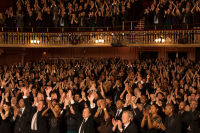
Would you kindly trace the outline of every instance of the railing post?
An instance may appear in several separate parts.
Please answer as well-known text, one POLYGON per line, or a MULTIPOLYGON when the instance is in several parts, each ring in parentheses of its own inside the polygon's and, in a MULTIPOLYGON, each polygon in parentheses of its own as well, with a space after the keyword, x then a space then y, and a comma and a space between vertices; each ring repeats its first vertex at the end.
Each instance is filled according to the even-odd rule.
POLYGON ((32 27, 32 31, 33 33, 33 29, 32 27))
POLYGON ((172 26, 171 24, 171 28, 172 30, 172 26))
POLYGON ((17 28, 17 33, 18 31, 18 26, 17 28))
POLYGON ((107 27, 107 32, 109 29, 109 27, 107 27))
POLYGON ((140 22, 140 31, 141 29, 141 20, 140 22))
POLYGON ((48 29, 47 27, 47 31, 48 33, 48 29))
POLYGON ((79 31, 79 27, 78 26, 77 31, 79 31))
POLYGON ((132 29, 132 21, 131 23, 131 31, 132 29))
POLYGON ((155 29, 156 31, 156 27, 155 25, 155 29))
POLYGON ((2 30, 3 32, 3 28, 2 26, 2 30))
POLYGON ((188 23, 187 25, 187 30, 188 28, 188 23))
POLYGON ((124 30, 124 23, 123 21, 122 30, 124 30))

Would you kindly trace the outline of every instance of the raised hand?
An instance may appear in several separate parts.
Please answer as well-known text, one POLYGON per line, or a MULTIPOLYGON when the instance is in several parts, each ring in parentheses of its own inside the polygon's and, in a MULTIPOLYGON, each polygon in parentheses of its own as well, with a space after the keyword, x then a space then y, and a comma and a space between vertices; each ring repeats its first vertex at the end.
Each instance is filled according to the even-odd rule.
POLYGON ((52 92, 52 87, 47 87, 47 89, 45 89, 47 97, 48 96, 49 98, 50 94, 51 90, 52 92))
POLYGON ((88 99, 90 102, 94 102, 93 101, 95 97, 94 93, 93 95, 92 93, 89 97, 88 95, 88 99))
POLYGON ((118 124, 113 117, 112 122, 113 126, 115 126, 115 128, 118 124))
POLYGON ((143 108, 143 116, 146 117, 147 116, 145 108, 143 108))
POLYGON ((122 129, 122 123, 119 119, 117 122, 117 124, 119 129, 122 129))
POLYGON ((128 104, 131 100, 131 96, 132 95, 128 94, 126 96, 126 101, 128 104))

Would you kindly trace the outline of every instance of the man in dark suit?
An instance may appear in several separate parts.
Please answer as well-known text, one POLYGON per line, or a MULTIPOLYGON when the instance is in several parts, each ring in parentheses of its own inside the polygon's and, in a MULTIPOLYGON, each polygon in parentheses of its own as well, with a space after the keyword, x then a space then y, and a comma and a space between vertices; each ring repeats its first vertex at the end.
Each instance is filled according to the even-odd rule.
POLYGON ((182 29, 186 29, 190 27, 187 26, 190 24, 191 18, 191 14, 189 6, 188 8, 187 6, 185 10, 182 10, 182 16, 181 14, 182 24, 182 29))
POLYGON ((79 31, 86 31, 87 23, 87 18, 85 16, 85 12, 83 12, 79 14, 78 23, 79 21, 78 28, 79 26, 79 31))
POLYGON ((13 121, 15 121, 15 125, 14 132, 17 133, 29 133, 30 131, 30 121, 31 111, 27 108, 25 107, 24 100, 22 99, 19 100, 19 105, 20 109, 16 109, 14 112, 14 116, 12 120, 13 121))
POLYGON ((177 116, 175 115, 174 110, 174 106, 173 104, 170 104, 166 105, 165 109, 165 113, 168 117, 165 118, 165 120, 164 124, 158 124, 158 128, 163 129, 161 130, 165 131, 165 133, 182 133, 182 124, 181 119, 177 116))
POLYGON ((137 126, 133 123, 132 124, 133 118, 133 113, 129 111, 124 111, 122 115, 122 122, 119 120, 115 121, 114 119, 112 120, 113 126, 114 124, 112 131, 118 133, 137 133, 138 131, 138 130, 137 126))
POLYGON ((181 103, 180 101, 178 114, 182 121, 183 127, 182 133, 187 133, 188 132, 188 128, 191 122, 191 114, 187 111, 185 111, 185 109, 186 103, 182 101, 181 103))
POLYGON ((27 96, 27 89, 24 93, 23 99, 24 99, 25 106, 26 108, 30 108, 31 110, 31 133, 46 133, 48 132, 47 127, 47 123, 46 118, 41 115, 45 108, 45 102, 41 100, 42 101, 38 101, 38 104, 36 108, 36 106, 32 106, 32 105, 28 103, 27 96))
POLYGON ((124 102, 123 100, 118 100, 116 104, 116 110, 114 111, 115 115, 115 119, 117 120, 121 120, 123 110, 122 110, 124 102))
POLYGON ((67 31, 67 27, 69 26, 68 23, 67 18, 65 12, 61 12, 60 16, 59 14, 59 19, 58 24, 60 28, 60 31, 67 31))
POLYGON ((31 28, 35 27, 35 24, 36 20, 34 15, 32 11, 29 11, 26 22, 27 31, 31 31, 32 29, 31 28))
POLYGON ((94 98, 94 94, 90 95, 89 99, 88 99, 90 102, 91 110, 90 108, 86 108, 84 109, 82 115, 79 111, 72 97, 72 95, 69 91, 69 96, 71 100, 71 104, 73 109, 74 110, 78 120, 77 127, 78 125, 77 129, 78 133, 95 133, 94 123, 94 119, 93 119, 95 111, 94 112, 95 104, 93 102, 94 98))
POLYGON ((153 16, 155 28, 157 29, 161 29, 163 27, 160 25, 163 25, 162 14, 161 16, 161 11, 158 11, 161 9, 157 8, 156 9, 153 16))
POLYGON ((194 100, 192 100, 190 104, 190 107, 191 109, 189 113, 190 113, 192 117, 190 118, 192 118, 190 126, 191 132, 192 133, 199 133, 200 131, 199 125, 198 124, 200 116, 200 112, 197 110, 196 109, 198 105, 198 102, 194 100))

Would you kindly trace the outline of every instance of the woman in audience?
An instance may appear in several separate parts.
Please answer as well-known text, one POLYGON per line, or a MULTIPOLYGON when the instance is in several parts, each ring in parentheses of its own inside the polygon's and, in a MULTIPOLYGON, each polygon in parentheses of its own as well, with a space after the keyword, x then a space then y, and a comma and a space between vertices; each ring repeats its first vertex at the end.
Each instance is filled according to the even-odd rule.
POLYGON ((49 117, 48 119, 49 119, 50 130, 49 133, 60 133, 60 119, 62 119, 62 114, 60 114, 61 109, 59 104, 55 104, 55 105, 53 108, 51 101, 48 101, 48 107, 42 114, 42 116, 49 117), (47 112, 50 108, 52 112, 53 113, 47 113, 47 112))
POLYGON ((147 107, 145 111, 145 107, 143 110, 143 118, 141 123, 141 127, 143 128, 146 127, 146 129, 147 133, 159 133, 159 129, 157 129, 158 126, 157 125, 162 123, 162 118, 158 115, 157 111, 158 113, 158 106, 156 104, 152 104, 154 105, 151 105, 151 110, 149 111, 147 107))
POLYGON ((103 100, 101 102, 101 108, 97 110, 96 114, 94 115, 94 119, 99 125, 100 123, 100 133, 110 133, 110 132, 112 129, 112 114, 113 112, 109 110, 107 110, 106 106, 106 102, 107 101, 103 100), (102 115, 103 112, 104 116, 103 117, 101 116, 100 115, 100 111, 102 115), (109 113, 110 111, 111 115, 110 117, 109 113))
MULTIPOLYGON (((194 23, 193 21, 194 25, 193 24, 194 29, 200 29, 200 16, 199 18, 200 14, 200 9, 198 4, 198 0, 195 5, 191 11, 192 15, 193 13, 194 23)), ((194 43, 196 43, 198 39, 198 35, 196 35, 198 34, 194 35, 194 43)))
POLYGON ((173 29, 180 29, 181 27, 180 28, 181 22, 181 15, 179 9, 178 9, 175 7, 172 12, 173 17, 174 15, 174 20, 173 29))
POLYGON ((2 97, 0 108, 0 112, 1 120, 0 129, 1 133, 12 133, 11 126, 11 118, 13 117, 13 113, 11 111, 11 107, 9 102, 4 102, 5 98, 7 94, 6 93, 5 97, 3 92, 2 97))
POLYGON ((166 11, 165 12, 164 19, 165 17, 164 29, 171 29, 171 21, 172 17, 170 9, 169 9, 166 11))
POLYGON ((67 128, 66 126, 67 132, 68 133, 77 133, 77 118, 73 109, 72 106, 71 107, 68 99, 69 98, 65 99, 64 108, 63 107, 65 115, 64 117, 66 122, 67 128))

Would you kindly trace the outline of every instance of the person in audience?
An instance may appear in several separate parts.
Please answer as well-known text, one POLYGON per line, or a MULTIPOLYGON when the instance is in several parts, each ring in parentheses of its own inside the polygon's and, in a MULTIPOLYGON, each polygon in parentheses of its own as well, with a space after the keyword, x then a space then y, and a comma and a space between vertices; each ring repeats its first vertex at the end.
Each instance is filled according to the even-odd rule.
POLYGON ((152 107, 151 108, 150 111, 147 107, 145 111, 145 107, 143 110, 143 118, 141 123, 141 127, 144 128, 144 127, 146 128, 146 132, 149 133, 158 133, 159 131, 159 129, 157 129, 157 124, 161 124, 162 123, 162 119, 158 114, 158 105, 154 104, 150 106, 152 107))
POLYGON ((5 99, 8 95, 8 93, 5 94, 5 96, 3 92, 2 97, 0 108, 1 121, 0 123, 1 123, 0 127, 0 131, 3 133, 12 133, 11 126, 11 120, 13 116, 12 112, 11 111, 11 107, 9 102, 4 102, 5 99))
POLYGON ((159 129, 163 130, 164 131, 166 132, 164 133, 169 133, 173 131, 175 133, 181 133, 182 131, 182 124, 181 119, 177 116, 175 115, 174 110, 174 105, 172 104, 168 104, 167 106, 166 104, 165 111, 166 116, 167 114, 167 118, 165 118, 165 120, 164 124, 160 123, 161 124, 157 124, 159 129))
POLYGON ((133 123, 132 124, 133 119, 133 115, 132 112, 128 111, 124 111, 122 115, 122 121, 120 120, 115 121, 115 119, 112 119, 113 126, 112 131, 115 132, 130 133, 134 132, 137 133, 138 133, 138 129, 136 125, 133 123))
POLYGON ((152 132, 157 132, 161 130, 166 133, 170 132, 179 133, 194 132, 199 131, 199 104, 200 100, 199 96, 200 90, 200 86, 198 69, 200 65, 184 58, 174 60, 166 59, 131 60, 116 58, 116 59, 111 58, 107 59, 53 59, 43 59, 33 62, 29 62, 24 65, 20 63, 15 63, 11 65, 5 65, 0 67, 0 85, 1 87, 0 92, 1 108, 0 106, 1 121, 0 128, 2 132, 10 133, 14 132, 26 132, 31 131, 31 133, 48 133, 48 122, 50 132, 71 133, 93 133, 98 131, 103 132, 132 132, 132 129, 139 133, 152 132), (49 104, 44 104, 45 100, 49 104), (137 130, 135 127, 137 124, 137 130))

